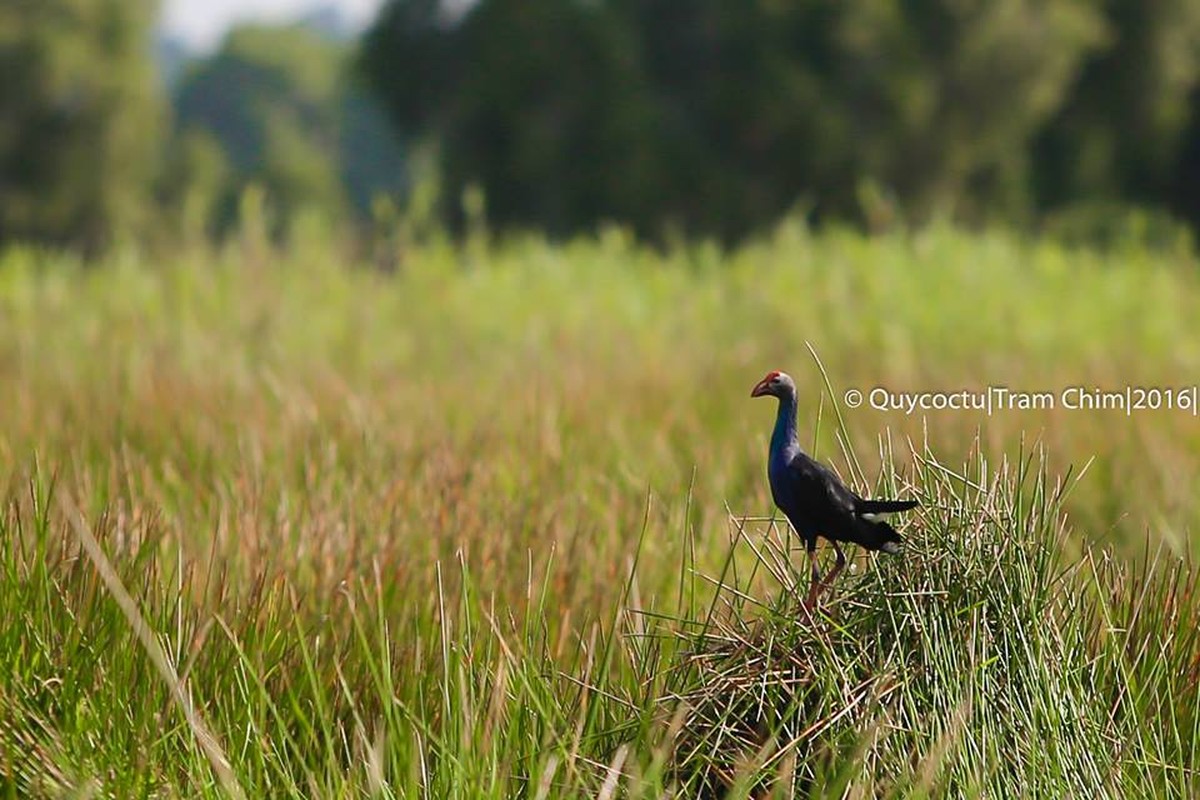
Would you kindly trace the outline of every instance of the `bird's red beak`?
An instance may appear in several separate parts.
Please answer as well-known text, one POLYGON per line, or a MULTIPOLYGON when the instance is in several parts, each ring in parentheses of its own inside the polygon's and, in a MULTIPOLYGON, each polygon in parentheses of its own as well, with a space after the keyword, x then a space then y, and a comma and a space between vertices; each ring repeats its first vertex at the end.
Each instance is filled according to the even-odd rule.
POLYGON ((750 394, 752 398, 763 396, 769 394, 769 382, 765 379, 754 386, 750 394))

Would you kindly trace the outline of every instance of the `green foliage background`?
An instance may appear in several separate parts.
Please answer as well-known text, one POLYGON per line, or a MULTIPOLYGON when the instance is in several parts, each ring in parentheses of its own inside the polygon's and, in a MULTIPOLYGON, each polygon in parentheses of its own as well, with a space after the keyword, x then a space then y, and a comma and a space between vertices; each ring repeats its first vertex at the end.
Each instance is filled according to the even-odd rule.
POLYGON ((453 13, 428 0, 392 0, 359 47, 300 28, 242 28, 161 88, 149 62, 152 4, 93 0, 0 4, 0 778, 0 796, 575 797, 579 796, 1196 797, 1200 788, 1200 597, 1190 559, 1198 524, 1200 428, 1194 409, 900 413, 842 407, 843 390, 1194 388, 1200 375, 1200 276, 1190 229, 1198 221, 1200 15, 1187 0, 1002 0, 598 2, 483 0, 453 13), (804 443, 861 491, 918 497, 902 559, 860 557, 816 616, 798 610, 792 536, 773 516, 762 469, 772 406, 745 396, 767 368, 798 377, 804 443))

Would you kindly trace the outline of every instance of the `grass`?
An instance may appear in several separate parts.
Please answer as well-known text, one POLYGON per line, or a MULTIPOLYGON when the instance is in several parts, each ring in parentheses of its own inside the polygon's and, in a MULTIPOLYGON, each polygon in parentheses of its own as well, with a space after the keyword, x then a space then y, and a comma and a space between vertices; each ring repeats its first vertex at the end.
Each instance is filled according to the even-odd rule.
POLYGON ((785 225, 772 237, 727 255, 700 244, 655 254, 616 231, 554 247, 529 237, 455 247, 436 238, 407 249, 396 274, 354 268, 321 242, 273 253, 250 241, 153 260, 127 252, 86 268, 56 256, 13 249, 0 260, 0 458, 5 503, 0 537, 0 796, 600 797, 719 796, 1193 796, 1197 793, 1198 601, 1186 554, 1195 529, 1199 425, 1180 412, 931 412, 923 417, 834 406, 843 388, 954 389, 980 386, 1177 385, 1200 373, 1200 345, 1190 333, 1200 301, 1192 257, 1132 248, 1104 255, 994 234, 970 236, 946 229, 874 239, 785 225), (798 612, 795 543, 770 512, 761 462, 773 408, 744 396, 763 371, 782 365, 800 379, 809 442, 861 488, 919 496, 904 559, 860 557, 815 620, 798 612), (819 352, 829 387, 804 345, 819 352))

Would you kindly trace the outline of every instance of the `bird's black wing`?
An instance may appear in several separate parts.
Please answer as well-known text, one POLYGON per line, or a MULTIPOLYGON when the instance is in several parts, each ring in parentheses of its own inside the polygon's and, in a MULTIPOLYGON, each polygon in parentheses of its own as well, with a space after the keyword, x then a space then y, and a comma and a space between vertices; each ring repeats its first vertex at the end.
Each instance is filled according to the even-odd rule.
POLYGON ((812 513, 822 515, 827 523, 832 521, 829 517, 842 518, 848 520, 869 515, 903 512, 917 507, 920 502, 913 500, 866 499, 849 489, 830 468, 801 452, 797 454, 789 464, 787 475, 793 497, 810 509, 812 513))
POLYGON ((847 487, 830 468, 800 452, 792 459, 781 477, 787 504, 779 503, 798 532, 813 546, 817 535, 836 541, 854 542, 871 550, 884 550, 890 553, 899 552, 900 536, 889 524, 872 518, 874 514, 904 510, 916 505, 915 501, 865 500, 847 487))
POLYGON ((850 491, 831 469, 801 452, 791 460, 783 476, 789 508, 785 508, 790 517, 793 509, 799 517, 810 523, 807 527, 814 527, 825 533, 851 524, 856 514, 857 495, 850 491))

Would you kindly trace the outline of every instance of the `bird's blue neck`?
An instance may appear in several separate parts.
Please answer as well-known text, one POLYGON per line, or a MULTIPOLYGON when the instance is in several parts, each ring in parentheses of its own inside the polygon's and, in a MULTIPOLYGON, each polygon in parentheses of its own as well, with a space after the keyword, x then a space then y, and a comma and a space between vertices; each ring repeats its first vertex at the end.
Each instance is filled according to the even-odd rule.
POLYGON ((797 425, 797 402, 795 396, 784 396, 779 399, 777 417, 770 443, 770 451, 772 455, 780 454, 791 446, 798 446, 797 425))

